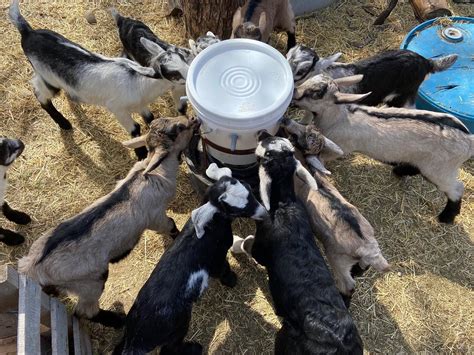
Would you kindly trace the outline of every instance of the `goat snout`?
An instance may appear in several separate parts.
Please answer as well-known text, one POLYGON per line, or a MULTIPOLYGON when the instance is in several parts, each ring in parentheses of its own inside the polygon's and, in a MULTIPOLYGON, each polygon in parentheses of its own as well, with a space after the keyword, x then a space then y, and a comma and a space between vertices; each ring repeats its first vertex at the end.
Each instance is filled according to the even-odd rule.
POLYGON ((268 213, 266 209, 261 205, 259 204, 254 214, 251 218, 255 220, 262 220, 266 215, 267 217, 268 213))

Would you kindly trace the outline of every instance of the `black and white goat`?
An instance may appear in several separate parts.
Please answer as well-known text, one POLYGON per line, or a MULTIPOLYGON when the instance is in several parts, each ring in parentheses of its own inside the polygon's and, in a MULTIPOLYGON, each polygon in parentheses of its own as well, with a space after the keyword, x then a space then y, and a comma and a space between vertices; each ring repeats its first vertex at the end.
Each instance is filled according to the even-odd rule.
POLYGON ((234 287, 238 278, 230 267, 225 255, 232 244, 232 220, 237 217, 248 217, 261 220, 267 213, 265 209, 254 197, 249 186, 232 177, 230 169, 226 168, 218 169, 216 164, 211 164, 206 172, 208 176, 216 181, 208 190, 200 207, 192 211, 191 217, 173 244, 163 255, 149 278, 140 291, 127 317, 124 337, 115 350, 114 354, 144 354, 161 345, 161 354, 202 354, 202 346, 194 342, 183 342, 189 327, 193 303, 197 301, 208 286, 208 276, 218 278, 223 285, 234 287))
POLYGON ((341 52, 327 58, 320 58, 314 50, 302 45, 297 45, 288 52, 287 59, 293 71, 295 83, 299 84, 313 76, 325 72, 334 79, 359 74, 364 75, 363 80, 358 83, 342 88, 342 92, 359 94, 371 92, 367 97, 361 100, 360 104, 372 106, 383 104, 393 107, 402 107, 413 108, 419 87, 429 74, 446 70, 454 64, 458 56, 453 54, 431 59, 427 59, 413 51, 401 49, 386 51, 365 59, 350 63, 342 63, 336 62, 341 52))
POLYGON ((324 135, 340 146, 345 153, 359 152, 379 161, 396 165, 393 171, 397 176, 421 174, 447 196, 448 200, 444 209, 438 217, 440 222, 453 223, 456 215, 460 213, 464 185, 458 178, 459 170, 462 164, 474 156, 474 138, 462 122, 452 115, 428 111, 402 108, 377 108, 353 104, 368 96, 370 94, 351 94, 339 92, 338 88, 356 84, 362 80, 362 75, 333 79, 325 75, 316 75, 295 88, 293 102, 296 106, 310 111, 315 114, 314 122, 324 135))
POLYGON ((232 26, 232 33, 231 38, 249 38, 267 43, 273 30, 278 28, 286 31, 288 36, 287 45, 287 50, 296 45, 296 39, 295 34, 296 28, 295 17, 289 0, 247 0, 245 4, 237 9, 234 14, 232 26))
MULTIPOLYGON (((172 51, 165 51, 159 45, 141 37, 141 43, 152 56, 149 67, 144 67, 126 58, 110 58, 91 52, 57 33, 49 30, 34 30, 20 13, 18 0, 13 0, 9 10, 10 18, 21 34, 21 45, 35 72, 32 82, 35 94, 42 107, 62 129, 72 129, 71 124, 54 106, 52 100, 62 89, 75 101, 107 107, 132 137, 140 136, 140 126, 132 118, 131 113, 139 112, 149 124, 153 116, 147 106, 157 98, 176 85, 184 85, 189 65, 181 61, 181 57, 172 51)), ((147 155, 144 148, 136 151, 140 159, 147 155)))
MULTIPOLYGON (((7 187, 7 171, 11 165, 22 153, 24 149, 24 145, 22 141, 17 139, 11 139, 3 137, 0 137, 0 204, 2 208, 3 215, 9 220, 17 224, 22 224, 20 225, 28 224, 32 219, 25 213, 12 209, 5 200, 5 196, 7 187)), ((6 229, 0 227, 0 242, 2 242, 9 246, 18 245, 24 242, 24 237, 16 232, 6 229)))
MULTIPOLYGON (((179 112, 183 112, 180 103, 180 97, 185 95, 185 87, 184 82, 179 82, 183 68, 187 68, 194 58, 193 52, 189 49, 183 47, 179 47, 162 40, 145 24, 141 21, 120 15, 115 8, 111 8, 110 12, 118 28, 119 37, 122 43, 124 56, 135 61, 143 67, 149 67, 153 66, 154 54, 142 42, 142 37, 150 42, 154 43, 169 55, 168 61, 176 64, 176 68, 163 66, 162 71, 163 76, 172 80, 177 80, 177 84, 171 88, 173 100, 179 112)), ((153 120, 153 116, 150 116, 147 121, 153 120)))
POLYGON ((208 31, 205 35, 198 37, 195 41, 191 39, 189 41, 189 46, 194 56, 196 56, 202 51, 208 47, 216 43, 220 42, 220 39, 210 31, 208 31))
POLYGON ((124 318, 113 312, 103 310, 99 308, 99 300, 108 276, 109 263, 115 263, 126 257, 138 242, 141 235, 145 230, 149 229, 175 237, 179 232, 173 220, 166 215, 167 206, 174 196, 176 189, 176 179, 181 152, 186 148, 198 124, 196 120, 181 116, 173 118, 159 118, 154 120, 147 135, 135 138, 124 143, 127 147, 132 148, 146 145, 149 151, 147 159, 136 163, 125 179, 119 182, 112 192, 98 200, 78 214, 65 221, 36 240, 31 247, 28 255, 19 261, 19 270, 39 282, 46 292, 52 294, 64 291, 78 296, 77 315, 108 326, 120 327, 124 318))
POLYGON ((308 185, 295 179, 295 193, 305 206, 310 218, 310 223, 314 233, 323 245, 328 262, 335 277, 337 286, 348 305, 355 288, 355 281, 353 276, 358 276, 371 265, 379 272, 387 272, 390 266, 382 254, 375 236, 374 229, 356 207, 348 202, 331 183, 326 175, 330 174, 318 158, 322 156, 342 156, 343 152, 336 144, 325 137, 312 125, 302 125, 286 117, 282 122, 283 127, 289 132, 295 145, 301 152, 297 157, 302 163, 306 160, 318 185, 318 191, 312 190, 308 185))
POLYGON ((316 181, 294 156, 294 149, 290 142, 284 138, 270 136, 267 132, 260 132, 258 136, 259 143, 255 152, 259 162, 260 192, 261 198, 269 212, 270 216, 257 224, 257 230, 251 252, 256 261, 267 268, 270 289, 276 314, 282 318, 283 327, 277 333, 275 344, 275 354, 320 354, 327 353, 350 354, 362 354, 363 350, 362 340, 317 246, 311 228, 308 215, 303 205, 297 198, 294 191, 294 175, 307 183, 315 191, 316 181))

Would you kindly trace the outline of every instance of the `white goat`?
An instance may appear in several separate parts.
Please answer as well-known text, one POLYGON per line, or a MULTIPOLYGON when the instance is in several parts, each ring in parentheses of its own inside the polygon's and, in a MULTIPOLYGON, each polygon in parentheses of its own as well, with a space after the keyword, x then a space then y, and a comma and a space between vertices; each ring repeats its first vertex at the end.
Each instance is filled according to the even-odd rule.
POLYGON ((438 217, 440 222, 452 223, 460 211, 464 185, 458 179, 459 167, 474 155, 474 137, 462 123, 452 115, 428 111, 399 108, 377 108, 350 104, 366 97, 370 94, 349 94, 339 92, 338 85, 342 87, 356 84, 362 80, 362 74, 333 80, 326 75, 317 75, 304 82, 295 89, 293 100, 295 105, 315 113, 315 123, 322 133, 341 147, 344 153, 359 152, 380 161, 396 165, 393 172, 400 176, 420 173, 447 195, 448 201, 445 208, 438 217))
MULTIPOLYGON (((14 0, 9 10, 10 19, 20 32, 22 47, 35 72, 32 82, 36 96, 42 107, 62 129, 72 129, 71 124, 53 105, 51 99, 57 95, 60 90, 64 90, 73 100, 89 104, 104 106, 116 116, 118 120, 132 137, 140 136, 140 126, 132 119, 131 114, 138 111, 143 117, 150 117, 150 112, 146 106, 177 84, 183 84, 187 75, 188 65, 180 60, 174 60, 175 55, 162 49, 159 45, 144 38, 140 42, 153 56, 149 67, 143 67, 132 61, 124 58, 110 58, 91 52, 57 33, 49 30, 34 30, 20 13, 18 0, 14 0), (168 78, 165 73, 169 74, 168 78)), ((146 150, 142 149, 137 151, 138 158, 145 158, 146 150)))
POLYGON ((127 147, 132 148, 146 145, 149 151, 148 159, 136 163, 125 179, 118 183, 115 189, 75 216, 63 222, 58 226, 36 240, 31 247, 28 255, 19 261, 19 270, 39 282, 45 292, 52 294, 63 292, 77 295, 79 299, 75 312, 80 316, 108 326, 120 327, 123 322, 123 316, 99 308, 99 302, 108 274, 109 263, 115 263, 126 257, 138 242, 141 235, 145 230, 149 229, 175 237, 179 232, 173 220, 166 215, 167 206, 176 193, 176 178, 181 152, 185 149, 198 125, 196 120, 181 116, 174 118, 161 118, 153 120, 148 135, 135 138, 124 143, 127 147))

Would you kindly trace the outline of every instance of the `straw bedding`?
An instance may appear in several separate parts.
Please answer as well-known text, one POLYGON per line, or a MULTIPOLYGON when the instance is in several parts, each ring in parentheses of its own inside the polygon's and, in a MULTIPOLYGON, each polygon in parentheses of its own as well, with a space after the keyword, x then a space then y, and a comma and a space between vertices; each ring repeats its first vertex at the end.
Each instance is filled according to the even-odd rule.
MULTIPOLYGON (((335 184, 349 201, 356 205, 374 226, 383 252, 394 267, 388 274, 381 275, 371 271, 359 279, 351 310, 368 351, 372 353, 424 352, 431 353, 465 353, 474 351, 473 239, 474 233, 474 161, 464 164, 461 176, 466 188, 461 215, 453 226, 439 225, 434 218, 444 205, 446 199, 434 186, 419 177, 396 180, 388 167, 356 154, 330 164, 335 184)), ((57 107, 74 124, 73 132, 63 133, 40 107, 28 82, 32 75, 32 70, 21 50, 18 33, 3 14, 0 20, 0 134, 20 138, 26 143, 25 155, 12 166, 7 199, 11 205, 30 214, 33 218, 31 225, 18 227, 0 218, 2 226, 19 230, 28 238, 23 246, 11 248, 0 245, 0 263, 15 264, 37 237, 63 220, 80 211, 97 198, 110 191, 117 180, 124 176, 133 163, 133 155, 119 144, 128 137, 114 117, 103 108, 70 104, 64 95, 54 101, 57 107)), ((274 338, 279 322, 272 309, 264 271, 246 259, 228 256, 239 277, 239 285, 234 289, 228 289, 213 281, 202 300, 195 305, 189 337, 209 347, 209 353, 268 354, 272 352, 274 338)), ((163 1, 41 1, 21 3, 22 12, 34 27, 52 29, 90 49, 106 55, 118 55, 121 48, 113 21, 105 9, 113 4, 124 14, 143 20, 162 38, 173 43, 186 45, 182 20, 164 18, 163 1), (84 13, 96 8, 97 25, 86 23, 84 13)), ((385 25, 375 28, 370 25, 385 4, 384 0, 337 1, 331 7, 297 20, 297 41, 317 48, 320 56, 342 51, 344 60, 363 58, 380 50, 397 47, 409 29, 417 25, 408 2, 402 0, 385 25)), ((130 256, 119 264, 113 265, 101 302, 104 308, 130 307, 138 292, 171 240, 147 231, 130 256)), ((170 206, 169 213, 181 228, 199 201, 188 181, 186 168, 181 166, 176 199, 170 206)), ((110 351, 122 333, 91 324, 94 349, 98 354, 110 351)), ((167 96, 157 100, 153 107, 154 114, 173 115, 171 99, 167 96)), ((252 223, 236 221, 234 232, 244 236, 252 232, 252 223)), ((455 15, 473 16, 474 9, 468 5, 452 5, 455 15)), ((286 34, 274 34, 271 43, 281 49, 285 46, 286 34)), ((9 4, 3 0, 0 7, 5 15, 9 4)))

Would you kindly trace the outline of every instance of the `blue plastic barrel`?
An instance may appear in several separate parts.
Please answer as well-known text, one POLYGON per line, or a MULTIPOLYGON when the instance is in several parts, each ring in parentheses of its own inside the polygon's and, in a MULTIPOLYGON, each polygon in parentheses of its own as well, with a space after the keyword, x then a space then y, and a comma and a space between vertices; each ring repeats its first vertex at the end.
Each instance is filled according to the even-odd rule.
POLYGON ((434 58, 449 54, 457 54, 458 58, 452 67, 445 71, 433 74, 420 86, 416 103, 416 108, 449 113, 455 115, 467 126, 471 133, 474 133, 474 18, 460 17, 449 17, 442 20, 435 19, 424 22, 411 30, 402 43, 401 48, 412 50, 427 58, 434 58))

